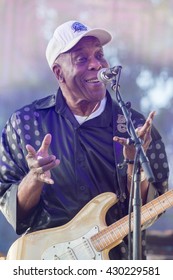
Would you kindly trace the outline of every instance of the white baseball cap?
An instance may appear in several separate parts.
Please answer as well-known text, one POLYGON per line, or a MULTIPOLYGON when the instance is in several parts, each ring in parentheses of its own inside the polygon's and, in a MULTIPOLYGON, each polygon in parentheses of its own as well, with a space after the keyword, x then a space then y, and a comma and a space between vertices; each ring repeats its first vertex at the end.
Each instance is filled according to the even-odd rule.
POLYGON ((94 28, 94 29, 91 28, 77 21, 72 20, 74 21, 69 21, 57 27, 53 34, 53 35, 48 44, 46 51, 46 57, 49 65, 52 70, 53 63, 60 54, 65 52, 69 50, 77 44, 82 37, 87 36, 93 36, 99 39, 101 45, 104 45, 111 41, 112 37, 110 33, 103 29, 94 28))

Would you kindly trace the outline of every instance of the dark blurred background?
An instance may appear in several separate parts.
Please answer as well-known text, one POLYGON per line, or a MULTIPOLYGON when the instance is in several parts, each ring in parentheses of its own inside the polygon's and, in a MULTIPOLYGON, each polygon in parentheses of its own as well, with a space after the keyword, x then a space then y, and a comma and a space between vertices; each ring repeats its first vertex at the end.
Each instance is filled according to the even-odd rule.
MULTIPOLYGON (((109 30, 112 34, 114 39, 105 48, 105 54, 111 66, 123 65, 120 83, 122 96, 125 101, 130 101, 133 107, 139 110, 146 116, 152 109, 157 112, 154 122, 164 139, 168 156, 170 168, 170 188, 172 188, 173 177, 172 173, 173 163, 173 112, 172 108, 173 100, 173 0, 86 0, 6 0, 0 0, 0 102, 0 131, 13 111, 34 100, 56 92, 57 88, 57 83, 47 63, 45 56, 45 50, 52 33, 57 26, 66 21, 73 19, 81 21, 93 27, 100 27, 109 30)), ((164 258, 173 259, 172 232, 173 228, 173 209, 171 208, 158 220, 148 230, 149 239, 148 258, 164 258), (158 244, 154 244, 156 235, 159 241, 164 243, 164 249, 159 251, 158 244)), ((0 212, 0 252, 6 254, 9 248, 18 237, 0 212)))

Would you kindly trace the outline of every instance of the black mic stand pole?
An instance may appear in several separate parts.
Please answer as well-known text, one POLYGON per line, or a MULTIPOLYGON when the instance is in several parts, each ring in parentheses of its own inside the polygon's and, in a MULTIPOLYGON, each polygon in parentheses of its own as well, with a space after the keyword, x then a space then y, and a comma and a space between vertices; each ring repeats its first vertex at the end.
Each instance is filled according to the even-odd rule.
POLYGON ((115 75, 115 79, 114 77, 111 82, 111 87, 114 92, 115 90, 117 100, 120 107, 126 120, 127 125, 127 129, 130 136, 130 139, 134 145, 136 149, 136 165, 134 165, 134 186, 133 209, 133 259, 136 260, 140 260, 141 258, 141 203, 141 192, 140 188, 141 178, 140 172, 141 168, 144 170, 146 178, 149 182, 153 182, 154 180, 154 176, 152 171, 150 165, 149 161, 143 149, 141 139, 137 136, 131 117, 130 106, 131 106, 129 101, 125 104, 121 97, 119 90, 119 83, 121 71, 122 66, 119 66, 119 69, 118 74, 115 75))

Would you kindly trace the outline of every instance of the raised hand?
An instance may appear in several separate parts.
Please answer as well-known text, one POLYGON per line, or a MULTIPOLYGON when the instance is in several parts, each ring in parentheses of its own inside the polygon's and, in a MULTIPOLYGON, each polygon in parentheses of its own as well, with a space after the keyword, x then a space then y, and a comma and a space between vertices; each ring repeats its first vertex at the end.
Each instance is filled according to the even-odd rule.
MULTIPOLYGON (((155 114, 155 112, 154 111, 150 113, 143 126, 136 128, 136 132, 138 137, 142 140, 142 145, 145 152, 146 152, 150 144, 152 139, 151 134, 152 121, 153 121, 155 114)), ((113 140, 118 142, 122 145, 124 146, 123 153, 125 158, 132 160, 134 159, 135 153, 135 148, 133 144, 129 144, 129 140, 125 138, 115 136, 114 135, 113 140)))
POLYGON ((59 159, 55 159, 57 158, 53 155, 49 155, 49 154, 48 150, 51 143, 52 138, 51 134, 46 134, 44 138, 41 146, 37 152, 30 144, 26 145, 26 148, 28 152, 26 158, 28 165, 29 169, 32 170, 33 173, 37 180, 46 183, 51 184, 55 183, 54 182, 51 177, 51 173, 50 170, 55 167, 59 165, 60 161, 59 159))

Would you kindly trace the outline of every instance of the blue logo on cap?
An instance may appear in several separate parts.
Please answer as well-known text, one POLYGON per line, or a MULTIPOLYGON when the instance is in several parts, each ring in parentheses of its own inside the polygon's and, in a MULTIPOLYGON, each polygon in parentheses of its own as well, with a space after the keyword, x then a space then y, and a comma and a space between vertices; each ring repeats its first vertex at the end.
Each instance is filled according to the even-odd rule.
POLYGON ((71 28, 75 31, 73 32, 87 31, 87 27, 81 23, 79 22, 75 22, 71 25, 73 26, 71 28))

